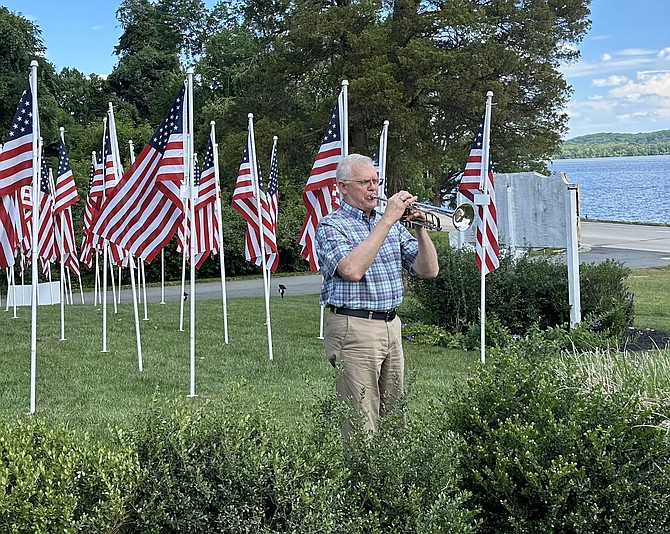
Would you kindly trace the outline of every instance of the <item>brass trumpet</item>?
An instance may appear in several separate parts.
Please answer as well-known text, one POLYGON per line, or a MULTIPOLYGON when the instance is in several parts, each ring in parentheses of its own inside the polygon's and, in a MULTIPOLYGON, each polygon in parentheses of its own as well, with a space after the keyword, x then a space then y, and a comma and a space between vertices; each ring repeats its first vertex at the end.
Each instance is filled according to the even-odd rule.
MULTIPOLYGON (((451 217, 454 228, 459 231, 463 232, 467 230, 472 226, 474 219, 474 209, 472 205, 468 203, 461 204, 456 209, 452 210, 423 203, 416 202, 407 207, 400 221, 407 226, 413 225, 426 227, 426 229, 438 231, 442 229, 439 216, 446 215, 451 217), (408 221, 407 218, 412 212, 419 212, 424 215, 425 220, 414 220, 408 221)), ((373 195, 372 198, 377 200, 380 204, 389 202, 387 199, 373 195)))

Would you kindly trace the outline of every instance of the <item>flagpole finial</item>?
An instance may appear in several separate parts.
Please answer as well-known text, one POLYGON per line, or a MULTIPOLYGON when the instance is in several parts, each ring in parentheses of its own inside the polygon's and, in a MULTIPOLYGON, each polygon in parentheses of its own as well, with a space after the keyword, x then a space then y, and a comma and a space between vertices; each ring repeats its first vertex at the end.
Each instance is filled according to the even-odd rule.
POLYGON ((390 124, 389 120, 384 120, 383 124, 384 126, 388 126, 390 124))
POLYGON ((344 86, 348 86, 349 83, 348 80, 347 81, 346 79, 342 81, 341 85, 344 86))
POLYGON ((253 113, 248 113, 248 117, 249 119, 253 119, 253 113))
POLYGON ((37 60, 32 60, 30 66, 33 67, 37 67, 39 64, 37 60))
POLYGON ((61 134, 64 133, 65 129, 64 127, 60 127, 59 130, 61 134))
POLYGON ((217 121, 212 120, 211 122, 210 120, 210 126, 214 126, 216 122, 217 121))
POLYGON ((194 69, 192 66, 188 68, 186 72, 187 72, 187 75, 193 75, 194 73, 194 69))
POLYGON ((276 136, 273 136, 273 141, 277 141, 278 140, 278 136, 274 135, 276 136))
POLYGON ((493 91, 489 90, 488 92, 487 90, 486 96, 488 97, 492 97, 493 95, 493 91))

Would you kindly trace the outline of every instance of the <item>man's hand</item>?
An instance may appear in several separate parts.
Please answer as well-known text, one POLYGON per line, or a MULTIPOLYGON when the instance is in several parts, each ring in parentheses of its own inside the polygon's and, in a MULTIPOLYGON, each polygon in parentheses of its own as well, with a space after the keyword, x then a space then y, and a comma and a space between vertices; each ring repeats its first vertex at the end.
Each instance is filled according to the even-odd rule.
POLYGON ((403 190, 391 196, 388 200, 383 216, 389 219, 393 222, 399 221, 410 207, 412 203, 416 202, 418 197, 413 195, 407 191, 403 190))

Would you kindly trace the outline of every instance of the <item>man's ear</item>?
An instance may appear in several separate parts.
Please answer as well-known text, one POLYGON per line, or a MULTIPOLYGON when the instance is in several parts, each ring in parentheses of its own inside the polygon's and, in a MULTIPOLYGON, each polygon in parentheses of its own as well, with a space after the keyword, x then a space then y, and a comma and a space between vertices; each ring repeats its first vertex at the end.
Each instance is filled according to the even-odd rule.
POLYGON ((346 189, 347 185, 347 182, 345 181, 338 181, 338 189, 341 195, 346 195, 347 193, 346 189))

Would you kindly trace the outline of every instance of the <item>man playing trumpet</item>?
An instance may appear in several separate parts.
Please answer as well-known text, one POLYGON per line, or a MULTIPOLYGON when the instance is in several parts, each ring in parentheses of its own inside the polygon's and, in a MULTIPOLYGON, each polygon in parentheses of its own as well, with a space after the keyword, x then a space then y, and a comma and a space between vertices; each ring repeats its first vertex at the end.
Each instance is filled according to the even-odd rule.
MULTIPOLYGON (((403 391, 404 363, 400 320, 395 312, 403 297, 402 268, 421 278, 435 278, 439 270, 435 247, 423 226, 415 225, 416 238, 398 221, 418 198, 404 189, 389 198, 383 214, 377 213, 379 178, 370 158, 359 154, 351 154, 341 160, 336 170, 336 178, 342 201, 340 208, 323 218, 318 225, 316 236, 316 251, 323 278, 320 299, 321 305, 329 309, 324 338, 326 357, 338 370, 336 389, 340 398, 349 402, 365 419, 365 429, 377 430, 378 419, 392 410, 403 391)), ((420 221, 425 217, 421 212, 412 212, 405 219, 420 221)), ((345 437, 349 430, 348 425, 342 430, 345 437)))

